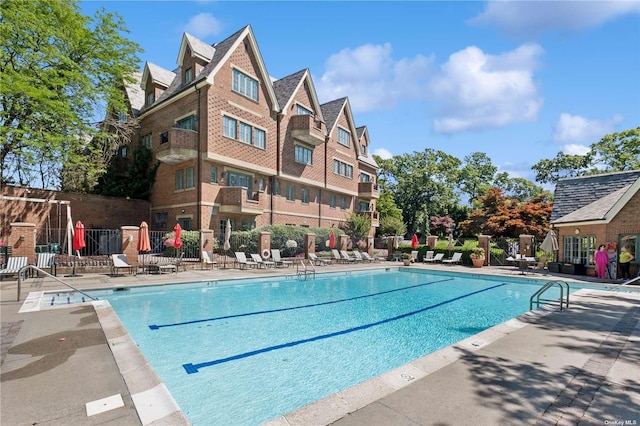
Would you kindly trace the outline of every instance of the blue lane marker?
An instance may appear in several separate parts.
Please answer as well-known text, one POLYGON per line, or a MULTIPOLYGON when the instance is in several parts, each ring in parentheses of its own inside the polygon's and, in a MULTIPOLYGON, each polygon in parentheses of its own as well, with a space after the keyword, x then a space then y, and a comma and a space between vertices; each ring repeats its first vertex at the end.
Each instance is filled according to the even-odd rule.
POLYGON ((466 298, 476 294, 507 285, 504 283, 497 285, 456 297, 421 309, 393 317, 376 322, 331 333, 317 336, 306 339, 285 343, 236 355, 207 362, 196 364, 189 363, 182 366, 188 374, 198 373, 199 369, 249 357, 260 354, 307 343, 334 337, 370 328, 411 316, 466 298))
POLYGON ((332 301, 306 305, 253 312, 217 317, 170 324, 158 325, 149 325, 150 330, 157 330, 161 328, 193 324, 197 323, 217 321, 220 320, 234 318, 280 312, 315 307, 339 303, 391 293, 443 282, 453 280, 453 278, 449 278, 440 280, 419 284, 411 286, 370 294, 332 301))

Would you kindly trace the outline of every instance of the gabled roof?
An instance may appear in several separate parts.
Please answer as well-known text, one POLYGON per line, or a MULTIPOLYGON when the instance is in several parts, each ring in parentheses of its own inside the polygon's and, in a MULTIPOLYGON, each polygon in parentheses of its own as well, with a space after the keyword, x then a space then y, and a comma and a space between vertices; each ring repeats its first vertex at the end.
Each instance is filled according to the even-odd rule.
MULTIPOLYGON (((373 167, 378 168, 378 166, 369 149, 364 153, 360 152, 358 156, 358 160, 363 162, 373 167)), ((359 126, 356 130, 358 137, 358 141, 365 139, 367 143, 367 148, 369 145, 369 141, 368 130, 366 126, 359 126)))
MULTIPOLYGON (((322 113, 324 117, 327 130, 327 133, 330 134, 333 130, 342 111, 348 101, 347 97, 343 97, 326 103, 320 106, 322 113)), ((354 137, 356 134, 354 132, 354 137)))
POLYGON ((193 56, 203 60, 206 62, 210 62, 214 55, 215 51, 214 47, 202 41, 190 34, 184 32, 181 44, 177 60, 177 65, 181 67, 182 63, 187 47, 191 50, 193 56))
POLYGON ((318 120, 324 121, 323 116, 312 79, 308 69, 304 69, 278 80, 273 81, 273 85, 276 96, 282 112, 286 114, 293 99, 293 95, 299 90, 302 85, 306 82, 309 88, 314 111, 318 120))
POLYGON ((598 175, 564 179, 557 182, 554 198, 554 205, 551 217, 551 224, 558 224, 591 221, 609 222, 640 188, 640 170, 625 172, 621 172, 598 175))
POLYGON ((151 78, 151 81, 155 84, 157 84, 165 88, 169 87, 176 75, 175 73, 165 69, 157 65, 150 62, 146 62, 141 81, 141 87, 144 89, 146 86, 148 79, 151 78))
POLYGON ((145 100, 145 96, 144 91, 140 86, 140 82, 142 78, 142 72, 132 72, 133 83, 125 82, 125 88, 127 96, 134 117, 144 105, 145 100))

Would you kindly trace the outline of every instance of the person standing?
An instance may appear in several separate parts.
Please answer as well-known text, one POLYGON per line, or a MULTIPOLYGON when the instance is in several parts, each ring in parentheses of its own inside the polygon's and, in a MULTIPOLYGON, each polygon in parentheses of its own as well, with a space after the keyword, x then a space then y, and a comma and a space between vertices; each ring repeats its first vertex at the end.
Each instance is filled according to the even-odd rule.
POLYGON ((631 253, 629 246, 623 246, 619 257, 619 261, 621 272, 621 279, 631 279, 630 272, 630 264, 634 257, 631 253))
POLYGON ((607 270, 607 266, 609 262, 609 257, 605 247, 602 243, 598 248, 597 252, 595 254, 595 258, 594 258, 596 266, 597 277, 603 279, 605 278, 605 274, 607 270))

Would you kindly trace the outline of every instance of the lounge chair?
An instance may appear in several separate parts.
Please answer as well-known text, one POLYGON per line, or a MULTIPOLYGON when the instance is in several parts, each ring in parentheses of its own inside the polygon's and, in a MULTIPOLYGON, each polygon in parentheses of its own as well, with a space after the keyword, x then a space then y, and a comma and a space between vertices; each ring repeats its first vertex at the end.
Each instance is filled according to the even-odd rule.
POLYGON ((208 251, 202 251, 202 269, 212 269, 217 266, 217 260, 213 258, 213 256, 212 252, 208 251))
POLYGON ((436 255, 431 258, 425 257, 423 260, 423 262, 430 263, 434 263, 443 261, 444 253, 437 253, 436 255))
POLYGON ((365 258, 364 256, 364 252, 360 252, 354 249, 353 254, 357 262, 361 263, 365 261, 369 262, 370 263, 374 261, 374 259, 370 258, 365 258))
POLYGON ((137 272, 137 267, 128 263, 127 258, 125 254, 112 254, 112 258, 111 275, 114 276, 118 275, 118 271, 121 269, 128 269, 130 274, 137 272))
POLYGON ((419 262, 418 261, 418 252, 416 249, 415 251, 411 251, 410 257, 411 255, 411 261, 415 263, 419 262))
POLYGON ((254 267, 254 268, 258 267, 258 265, 255 261, 247 259, 245 253, 243 252, 235 252, 235 256, 236 258, 235 262, 239 265, 240 269, 244 269, 248 267, 254 267))
POLYGON ((455 252, 451 258, 449 259, 443 259, 442 262, 444 264, 452 265, 453 264, 457 264, 461 263, 462 255, 462 253, 460 252, 455 252))
POLYGON ((357 261, 357 259, 355 257, 351 257, 346 250, 340 250, 339 252, 344 262, 352 263, 356 263, 357 261))
POLYGON ((0 282, 4 276, 12 276, 18 274, 22 268, 28 265, 28 259, 25 255, 24 257, 20 256, 13 256, 9 258, 7 264, 5 268, 0 270, 0 282))
POLYGON ((338 263, 344 263, 344 260, 336 248, 331 250, 333 257, 333 259, 338 263))
POLYGON ((320 258, 314 253, 309 253, 308 256, 309 260, 315 264, 316 265, 320 266, 331 265, 333 260, 329 259, 320 258))
POLYGON ((253 261, 257 263, 259 267, 264 267, 266 268, 275 266, 275 262, 263 260, 260 254, 252 254, 250 255, 253 261))
POLYGON ((362 256, 364 260, 371 262, 370 263, 374 262, 378 262, 382 259, 378 257, 372 257, 366 252, 361 252, 361 256, 362 256))
POLYGON ((428 262, 432 260, 433 260, 434 256, 434 251, 427 251, 425 257, 423 258, 423 262, 428 262))
POLYGON ((48 269, 50 270, 50 274, 56 276, 57 274, 55 260, 56 253, 39 253, 37 259, 36 267, 43 270, 48 269))
POLYGON ((276 268, 277 267, 288 267, 294 264, 292 261, 284 260, 281 257, 280 250, 278 249, 271 249, 272 258, 275 263, 276 268))
POLYGON ((548 272, 547 268, 547 264, 548 256, 544 255, 540 256, 539 261, 534 265, 530 265, 529 268, 533 269, 534 272, 539 272, 547 274, 548 272))

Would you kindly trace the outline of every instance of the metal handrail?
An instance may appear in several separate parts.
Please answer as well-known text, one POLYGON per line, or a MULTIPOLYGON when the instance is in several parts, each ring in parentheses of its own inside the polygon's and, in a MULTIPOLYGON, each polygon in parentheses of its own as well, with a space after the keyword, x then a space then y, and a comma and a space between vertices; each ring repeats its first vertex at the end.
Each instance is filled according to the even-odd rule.
POLYGON ((531 296, 530 301, 530 310, 534 309, 533 308, 534 299, 535 297, 536 307, 539 307, 541 301, 546 302, 551 302, 556 300, 550 299, 541 299, 540 296, 550 288, 556 285, 560 288, 560 310, 564 309, 563 308, 563 302, 568 310, 569 306, 569 300, 570 288, 568 283, 560 280, 561 281, 549 281, 546 283, 531 296), (566 302, 564 296, 564 290, 563 283, 566 288, 566 302))
POLYGON ((311 272, 314 278, 316 272, 315 267, 311 261, 309 263, 309 269, 307 269, 307 265, 305 264, 304 259, 300 259, 300 263, 296 265, 296 272, 298 276, 303 275, 304 273, 305 278, 311 272), (300 272, 300 266, 302 266, 302 272, 300 272))
POLYGON ((81 294, 93 300, 100 300, 96 297, 94 297, 76 288, 62 280, 33 265, 28 265, 21 268, 18 273, 17 294, 17 301, 20 301, 22 277, 26 277, 26 270, 32 270, 38 272, 38 274, 43 274, 47 276, 81 294))

